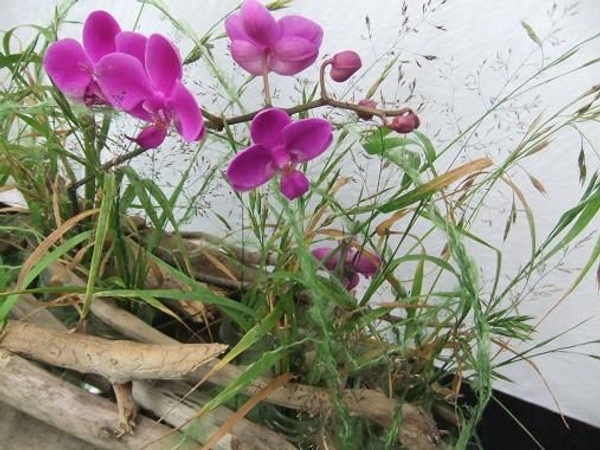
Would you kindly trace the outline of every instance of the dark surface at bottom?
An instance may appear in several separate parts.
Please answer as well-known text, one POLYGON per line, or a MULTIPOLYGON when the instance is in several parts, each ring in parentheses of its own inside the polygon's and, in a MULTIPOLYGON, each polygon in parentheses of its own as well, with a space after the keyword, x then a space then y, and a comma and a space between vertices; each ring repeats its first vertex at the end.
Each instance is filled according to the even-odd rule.
MULTIPOLYGON (((490 402, 478 427, 478 433, 481 445, 484 450, 534 450, 543 448, 547 450, 600 450, 600 429, 570 418, 565 418, 569 426, 568 429, 559 414, 494 390, 494 398, 490 402), (500 406, 499 402, 516 418, 541 445, 537 444, 504 408, 500 406)), ((472 449, 478 448, 473 444, 472 449)), ((598 410, 600 416, 600 404, 598 410)))

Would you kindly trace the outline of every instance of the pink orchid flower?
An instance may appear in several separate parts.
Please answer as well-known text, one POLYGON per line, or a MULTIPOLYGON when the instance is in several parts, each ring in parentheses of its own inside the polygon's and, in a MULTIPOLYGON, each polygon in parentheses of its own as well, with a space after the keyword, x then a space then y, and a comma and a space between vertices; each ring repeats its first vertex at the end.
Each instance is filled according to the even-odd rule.
POLYGON ((148 38, 145 48, 143 63, 141 59, 126 53, 110 53, 100 59, 95 68, 96 79, 106 98, 117 108, 150 123, 134 140, 140 146, 146 148, 154 148, 161 144, 166 137, 169 125, 173 122, 178 133, 188 142, 202 139, 206 131, 199 106, 191 93, 182 83, 183 72, 181 59, 177 50, 169 40, 158 34, 153 34, 148 38))
POLYGON ((304 173, 296 169, 297 165, 313 159, 322 154, 333 141, 332 127, 328 121, 318 118, 312 118, 293 121, 284 110, 274 108, 262 110, 253 120, 250 129, 250 133, 253 144, 241 152, 231 161, 227 171, 227 176, 232 187, 238 191, 246 191, 251 190, 265 183, 274 177, 277 173, 281 174, 280 188, 283 195, 291 200, 301 196, 308 191, 309 182, 304 173))
POLYGON ((323 266, 331 272, 341 271, 341 280, 347 290, 351 290, 357 286, 360 280, 360 274, 368 278, 376 274, 381 265, 381 258, 375 254, 363 249, 359 251, 352 247, 348 248, 343 255, 341 247, 334 248, 328 247, 320 247, 315 249, 311 252, 314 257, 323 263, 323 266))
POLYGON ((126 53, 138 58, 144 65, 144 52, 146 44, 146 39, 143 35, 134 32, 122 31, 118 23, 107 11, 95 11, 88 16, 83 26, 83 46, 75 39, 62 39, 50 45, 44 57, 43 64, 46 71, 60 91, 73 100, 84 102, 87 106, 111 104, 108 100, 97 83, 94 71, 97 64, 104 56, 116 52, 126 53))
POLYGON ((262 75, 272 71, 281 75, 295 75, 313 64, 317 58, 323 35, 323 30, 317 23, 300 16, 290 15, 277 20, 272 16, 268 9, 256 0, 246 0, 239 13, 229 16, 225 22, 226 31, 231 41, 230 50, 233 58, 240 66, 253 75, 262 75))

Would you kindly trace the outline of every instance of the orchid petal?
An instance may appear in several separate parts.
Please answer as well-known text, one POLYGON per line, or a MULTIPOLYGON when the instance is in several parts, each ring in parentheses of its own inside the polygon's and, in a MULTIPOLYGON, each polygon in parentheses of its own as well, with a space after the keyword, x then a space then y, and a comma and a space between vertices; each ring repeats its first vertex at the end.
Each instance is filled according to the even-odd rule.
POLYGON ((301 16, 293 15, 282 17, 278 22, 280 30, 280 38, 291 37, 300 37, 310 42, 314 45, 318 47, 321 45, 323 36, 323 29, 316 23, 301 16))
POLYGON ((244 28, 244 24, 242 18, 240 14, 235 14, 226 18, 225 23, 225 29, 227 34, 231 41, 239 40, 243 40, 248 41, 251 39, 246 32, 244 28))
POLYGON ((97 64, 95 70, 97 81, 109 101, 117 108, 127 110, 137 107, 140 103, 149 98, 152 98, 153 93, 144 68, 139 60, 133 56, 122 53, 115 53, 104 56, 97 64))
POLYGON ((274 44, 280 36, 279 29, 277 22, 265 6, 255 0, 246 0, 241 9, 240 15, 242 20, 244 29, 248 36, 258 44, 266 46, 274 44))
POLYGON ((317 259, 322 262, 323 266, 329 270, 332 271, 336 269, 338 264, 339 256, 339 250, 328 247, 319 247, 311 251, 312 255, 317 259))
POLYGON ((269 69, 281 75, 294 75, 307 68, 314 63, 318 56, 319 47, 306 39, 299 37, 282 37, 273 48, 272 56, 269 69))
POLYGON ((280 109, 274 108, 268 108, 257 114, 252 121, 250 129, 250 135, 253 142, 264 146, 268 148, 272 148, 283 144, 282 135, 282 130, 287 126, 291 124, 292 120, 286 112, 280 109))
POLYGON ((119 52, 131 55, 139 59, 143 66, 145 64, 145 54, 147 41, 146 37, 139 33, 127 31, 122 31, 115 38, 116 51, 119 52))
POLYGON ((83 45, 92 62, 96 63, 105 55, 115 52, 115 37, 121 30, 119 25, 112 15, 105 11, 100 10, 91 13, 86 20, 83 29, 83 45))
POLYGON ((164 95, 169 96, 174 88, 177 81, 181 80, 183 72, 181 59, 177 50, 170 41, 161 35, 157 34, 152 34, 147 42, 145 59, 147 72, 150 81, 155 90, 163 93, 164 95))
POLYGON ((227 176, 230 183, 234 190, 241 191, 247 191, 255 188, 265 183, 272 178, 276 173, 274 169, 271 156, 268 149, 260 145, 254 145, 247 148, 236 156, 230 163, 227 172, 227 176))
POLYGON ((251 42, 243 40, 235 40, 231 42, 230 48, 231 56, 241 67, 252 75, 259 76, 263 74, 263 50, 251 42))
POLYGON ((142 102, 137 105, 127 110, 127 113, 132 116, 138 118, 147 122, 152 122, 152 114, 145 106, 145 102, 142 102))
POLYGON ((314 118, 310 118, 297 121, 287 126, 282 132, 282 136, 287 150, 293 156, 296 163, 305 162, 315 158, 324 152, 333 140, 332 128, 330 123, 324 119, 314 118))
POLYGON ((91 68, 92 64, 80 43, 73 39, 62 39, 50 45, 44 57, 43 64, 46 71, 61 92, 70 97, 81 101, 84 97, 88 86, 92 81, 91 68))
POLYGON ((204 124, 200 109, 194 97, 186 87, 179 81, 177 81, 172 94, 167 100, 167 107, 171 110, 177 131, 188 142, 200 139, 204 136, 204 124))
POLYGON ((280 190, 283 195, 290 200, 293 200, 301 196, 307 192, 309 188, 309 182, 304 173, 297 170, 292 170, 283 174, 280 181, 280 190))
POLYGON ((132 139, 132 140, 142 148, 149 149, 155 148, 161 145, 165 139, 167 135, 167 128, 163 126, 158 126, 153 124, 146 127, 137 137, 132 139))
POLYGON ((381 264, 381 258, 377 255, 362 249, 360 252, 348 252, 346 256, 345 263, 351 270, 362 274, 368 277, 372 276, 378 271, 381 264))

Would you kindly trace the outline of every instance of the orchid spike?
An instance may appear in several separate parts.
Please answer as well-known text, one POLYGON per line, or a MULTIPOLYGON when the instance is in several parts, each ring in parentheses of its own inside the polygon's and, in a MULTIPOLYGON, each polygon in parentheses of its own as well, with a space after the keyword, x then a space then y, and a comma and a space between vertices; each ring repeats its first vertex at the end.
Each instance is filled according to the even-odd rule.
POLYGON ((328 121, 318 118, 312 118, 293 121, 284 110, 273 108, 262 110, 251 122, 250 132, 253 145, 243 150, 230 162, 227 172, 227 176, 233 189, 239 191, 246 191, 251 190, 265 183, 274 177, 277 173, 281 174, 280 188, 283 195, 290 200, 300 197, 308 191, 309 183, 304 173, 296 169, 298 164, 314 159, 325 151, 333 141, 332 127, 328 121))
POLYGON ((161 35, 155 34, 148 38, 143 57, 146 66, 138 58, 126 53, 111 53, 101 58, 96 65, 95 72, 98 83, 108 100, 117 108, 150 123, 134 140, 140 146, 146 148, 155 148, 164 141, 170 123, 174 122, 177 132, 188 142, 202 139, 206 131, 199 106, 191 93, 182 83, 183 72, 181 59, 177 50, 170 41, 161 35))
POLYGON ((352 290, 359 284, 361 274, 367 278, 371 277, 377 273, 381 265, 381 257, 364 249, 359 251, 354 248, 348 248, 344 252, 340 246, 336 248, 326 247, 320 247, 315 249, 311 252, 314 257, 322 262, 323 266, 331 272, 335 272, 339 273, 342 282, 347 290, 352 290))
POLYGON ((239 13, 229 16, 225 22, 226 31, 231 41, 230 49, 233 59, 243 68, 251 74, 259 76, 272 71, 281 75, 296 75, 314 63, 317 58, 323 35, 323 30, 317 23, 300 16, 292 15, 276 20, 264 5, 255 0, 246 0, 239 13))
POLYGON ((84 102, 87 106, 100 105, 111 105, 97 82, 95 74, 95 68, 99 60, 110 53, 120 52, 132 55, 144 63, 143 56, 146 43, 146 39, 143 35, 132 32, 122 31, 119 25, 112 15, 105 11, 95 11, 88 16, 83 26, 83 45, 76 40, 68 38, 59 40, 50 45, 44 57, 43 64, 46 71, 60 91, 73 100, 84 102))

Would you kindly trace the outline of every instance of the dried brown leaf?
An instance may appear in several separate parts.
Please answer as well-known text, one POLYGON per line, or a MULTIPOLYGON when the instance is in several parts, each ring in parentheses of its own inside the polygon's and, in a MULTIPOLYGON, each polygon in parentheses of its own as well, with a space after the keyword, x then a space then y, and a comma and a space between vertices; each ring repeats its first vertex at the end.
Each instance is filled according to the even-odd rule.
POLYGON ((25 276, 32 268, 50 249, 62 236, 73 228, 81 221, 92 215, 99 213, 100 209, 92 209, 83 212, 67 220, 59 227, 47 236, 30 254, 23 264, 20 272, 18 276, 16 289, 21 289, 25 276))
POLYGON ((396 212, 389 218, 380 223, 376 228, 376 233, 380 236, 385 236, 389 234, 392 226, 398 221, 414 210, 411 209, 404 209, 396 212))
POLYGON ((293 377, 291 373, 285 373, 270 382, 263 388, 258 391, 240 408, 211 436, 209 440, 205 442, 201 450, 209 450, 224 436, 231 431, 233 427, 251 411, 256 405, 269 396, 269 394, 288 383, 293 377))

